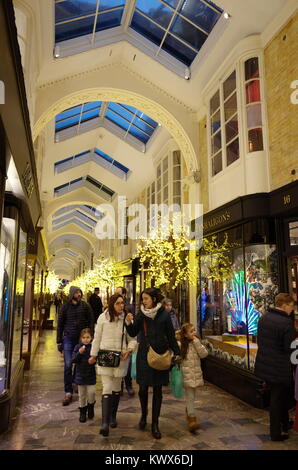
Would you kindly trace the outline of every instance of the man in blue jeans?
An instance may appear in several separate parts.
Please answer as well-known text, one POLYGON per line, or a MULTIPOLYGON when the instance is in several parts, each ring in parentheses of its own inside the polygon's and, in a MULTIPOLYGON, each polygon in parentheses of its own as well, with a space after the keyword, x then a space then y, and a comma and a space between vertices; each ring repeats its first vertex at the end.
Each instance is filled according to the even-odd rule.
POLYGON ((72 378, 72 355, 74 348, 79 342, 79 338, 81 331, 85 328, 90 328, 93 333, 94 323, 93 312, 89 304, 82 300, 83 292, 79 287, 71 286, 69 293, 69 301, 61 307, 58 318, 57 337, 58 352, 64 352, 64 378, 65 396, 62 403, 64 407, 70 404, 72 400, 73 391, 72 378))

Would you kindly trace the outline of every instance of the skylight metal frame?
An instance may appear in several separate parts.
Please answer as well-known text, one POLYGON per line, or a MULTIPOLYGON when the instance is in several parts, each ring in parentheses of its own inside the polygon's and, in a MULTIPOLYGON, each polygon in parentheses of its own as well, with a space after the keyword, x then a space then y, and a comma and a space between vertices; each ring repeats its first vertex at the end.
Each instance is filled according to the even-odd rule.
MULTIPOLYGON (((168 34, 192 50, 192 46, 184 41, 173 33, 169 31, 164 35, 162 44, 158 48, 154 43, 132 29, 130 26, 135 10, 136 0, 126 1, 122 18, 121 25, 104 31, 97 31, 92 37, 86 38, 90 34, 77 39, 85 38, 80 41, 68 40, 55 44, 54 49, 54 55, 56 58, 71 55, 91 49, 124 40, 139 48, 154 59, 178 75, 185 78, 191 76, 190 69, 197 67, 198 61, 198 57, 203 49, 202 57, 212 48, 208 47, 209 40, 206 40, 202 47, 197 51, 193 48, 197 55, 196 56, 189 67, 166 51, 161 50, 162 45, 168 34)), ((178 12, 179 16, 197 29, 206 34, 208 39, 212 36, 218 37, 227 25, 227 20, 222 21, 224 18, 223 13, 209 33, 199 26, 194 23, 191 19, 178 12)), ((177 8, 170 6, 163 0, 157 0, 162 4, 171 10, 175 12, 183 0, 179 0, 177 8)), ((223 12, 219 6, 217 8, 203 0, 199 0, 217 13, 223 12)), ((172 13, 171 23, 176 19, 176 13, 172 13)), ((168 25, 167 31, 172 26, 168 25)), ((150 17, 149 21, 154 22, 150 17)), ((162 26, 156 23, 159 28, 162 26)), ((143 13, 138 10, 138 13, 143 13)), ((212 47, 215 41, 213 41, 212 47)))

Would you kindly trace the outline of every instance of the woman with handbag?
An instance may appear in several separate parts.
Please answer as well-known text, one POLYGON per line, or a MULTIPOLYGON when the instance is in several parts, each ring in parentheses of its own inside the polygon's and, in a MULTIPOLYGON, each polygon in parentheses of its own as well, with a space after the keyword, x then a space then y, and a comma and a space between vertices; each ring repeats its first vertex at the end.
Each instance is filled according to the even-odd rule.
POLYGON ((93 364, 98 360, 98 372, 101 376, 103 388, 102 395, 102 426, 99 433, 106 437, 109 435, 109 426, 115 428, 117 425, 116 417, 119 403, 122 378, 126 376, 129 363, 129 357, 136 347, 136 340, 130 337, 124 329, 125 312, 124 314, 124 298, 119 294, 114 294, 109 298, 108 308, 99 317, 96 326, 94 338, 92 343, 91 356, 88 363, 93 364))
POLYGON ((137 356, 137 382, 139 385, 139 396, 142 414, 139 424, 139 429, 144 430, 147 424, 148 402, 148 390, 149 386, 153 386, 152 413, 152 434, 154 438, 159 439, 162 437, 158 427, 158 422, 162 401, 162 386, 169 384, 169 371, 173 359, 170 349, 175 355, 174 360, 181 353, 175 337, 175 333, 170 316, 162 305, 163 297, 159 289, 154 288, 144 289, 141 295, 141 312, 136 316, 134 320, 132 314, 128 313, 126 317, 126 329, 129 335, 134 337, 138 335, 139 346, 137 356))

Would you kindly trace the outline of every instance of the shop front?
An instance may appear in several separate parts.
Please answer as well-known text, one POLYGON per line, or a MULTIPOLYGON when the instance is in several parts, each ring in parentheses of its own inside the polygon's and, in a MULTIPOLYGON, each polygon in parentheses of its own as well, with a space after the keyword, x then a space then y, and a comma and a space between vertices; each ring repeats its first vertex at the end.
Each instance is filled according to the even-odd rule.
POLYGON ((209 351, 209 356, 204 362, 204 373, 206 379, 256 407, 265 407, 268 401, 268 393, 261 381, 253 374, 257 350, 257 339, 258 321, 270 306, 274 306, 274 299, 278 292, 290 292, 297 300, 297 222, 298 218, 297 183, 293 183, 272 193, 264 193, 239 198, 205 215, 203 221, 204 242, 198 255, 199 279, 197 304, 198 330, 209 351), (276 202, 284 197, 284 192, 291 194, 291 203, 285 207, 279 208, 276 202))
POLYGON ((30 260, 28 255, 29 233, 34 233, 41 211, 34 155, 21 61, 17 39, 13 6, 11 1, 0 2, 0 23, 1 33, 0 56, 0 79, 5 85, 5 91, 7 99, 0 107, 0 216, 1 220, 0 245, 0 432, 6 431, 16 411, 16 406, 21 396, 24 367, 24 361, 22 355, 24 348, 24 333, 30 319, 30 310, 27 318, 25 314, 26 304, 29 300, 28 281, 28 267, 30 260))

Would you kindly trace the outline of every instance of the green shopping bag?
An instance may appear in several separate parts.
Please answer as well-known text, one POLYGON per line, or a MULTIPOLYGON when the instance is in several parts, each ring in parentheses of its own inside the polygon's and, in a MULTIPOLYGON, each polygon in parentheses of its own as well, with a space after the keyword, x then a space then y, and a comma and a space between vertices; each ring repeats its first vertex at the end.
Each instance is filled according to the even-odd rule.
POLYGON ((170 388, 175 398, 182 398, 183 396, 183 377, 181 369, 179 365, 176 365, 171 369, 170 374, 170 388))
POLYGON ((136 360, 137 354, 135 351, 132 355, 131 360, 131 377, 132 379, 136 379, 136 360))

